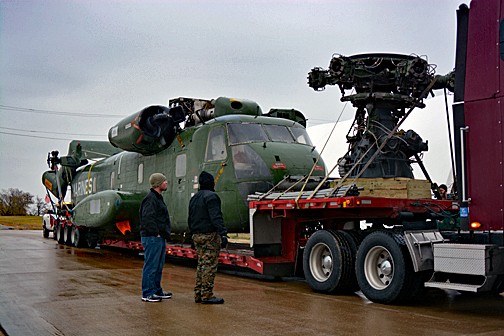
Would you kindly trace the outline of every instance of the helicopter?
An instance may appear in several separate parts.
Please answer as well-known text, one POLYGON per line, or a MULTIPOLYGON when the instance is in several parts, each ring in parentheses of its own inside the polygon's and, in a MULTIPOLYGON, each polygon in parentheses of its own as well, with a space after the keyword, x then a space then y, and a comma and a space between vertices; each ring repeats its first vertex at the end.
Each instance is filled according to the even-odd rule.
POLYGON ((43 173, 42 181, 48 192, 62 202, 66 195, 67 189, 71 190, 71 206, 67 207, 68 223, 55 227, 54 236, 60 242, 75 246, 96 246, 101 239, 116 239, 139 240, 139 208, 150 187, 148 180, 151 173, 162 173, 167 177, 168 190, 162 194, 168 208, 172 225, 172 235, 186 239, 188 231, 187 221, 189 200, 198 190, 198 177, 201 171, 207 171, 215 177, 215 190, 221 199, 223 216, 228 231, 234 233, 249 232, 249 213, 247 197, 252 194, 268 192, 274 188, 278 190, 298 190, 303 187, 312 188, 320 182, 326 174, 326 166, 311 142, 306 130, 306 119, 300 111, 293 109, 272 109, 264 115, 258 103, 250 100, 221 97, 212 100, 180 97, 168 100, 168 106, 155 105, 149 106, 125 118, 109 129, 108 136, 109 141, 84 141, 74 140, 70 142, 67 156, 59 156, 58 150, 48 153, 49 170, 43 173))

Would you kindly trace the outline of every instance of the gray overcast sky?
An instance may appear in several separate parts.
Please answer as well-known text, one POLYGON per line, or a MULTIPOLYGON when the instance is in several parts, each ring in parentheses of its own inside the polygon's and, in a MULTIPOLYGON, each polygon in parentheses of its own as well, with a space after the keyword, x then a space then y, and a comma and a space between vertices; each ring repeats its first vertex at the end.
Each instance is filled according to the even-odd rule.
MULTIPOLYGON (((336 119, 342 108, 339 91, 335 86, 316 93, 307 86, 307 73, 315 66, 327 67, 333 53, 349 54, 382 52, 427 55, 429 62, 437 65, 437 73, 444 74, 452 70, 454 63, 456 10, 463 0, 400 0, 278 1, 160 1, 107 0, 69 1, 0 1, 0 105, 76 113, 127 116, 149 105, 166 104, 168 99, 181 96, 211 99, 220 96, 251 99, 259 103, 265 113, 273 107, 294 108, 302 111, 309 120, 308 127, 336 119)), ((60 115, 0 109, 0 189, 16 188, 43 197, 45 193, 40 174, 47 169, 46 158, 49 151, 58 150, 65 156, 70 139, 106 140, 108 129, 122 118, 60 115)), ((345 119, 353 117, 352 109, 346 108, 345 119)))

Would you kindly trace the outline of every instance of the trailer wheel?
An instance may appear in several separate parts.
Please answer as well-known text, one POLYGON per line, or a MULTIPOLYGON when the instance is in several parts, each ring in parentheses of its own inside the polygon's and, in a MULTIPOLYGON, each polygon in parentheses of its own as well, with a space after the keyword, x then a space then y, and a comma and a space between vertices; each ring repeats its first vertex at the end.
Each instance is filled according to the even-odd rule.
POLYGON ((423 278, 420 274, 415 274, 411 259, 403 238, 401 235, 382 231, 378 231, 370 234, 364 239, 357 252, 356 269, 357 280, 363 294, 369 299, 374 302, 387 304, 403 302, 415 295, 421 287, 423 278))
POLYGON ((73 227, 72 225, 71 238, 71 245, 77 247, 82 247, 86 241, 86 239, 85 241, 86 235, 84 230, 74 225, 73 227))
POLYGON ((346 262, 348 265, 347 287, 349 291, 354 292, 359 291, 359 286, 356 278, 355 271, 355 263, 357 251, 360 244, 360 239, 356 233, 351 231, 351 232, 340 230, 336 233, 348 243, 349 253, 346 254, 346 262))
POLYGON ((65 238, 64 229, 62 225, 63 224, 58 224, 57 227, 57 233, 56 240, 57 240, 59 244, 65 244, 65 238))
POLYGON ((53 239, 57 241, 58 241, 58 236, 57 229, 59 225, 59 222, 56 222, 53 226, 53 239))
POLYGON ((69 246, 72 246, 72 228, 73 226, 66 225, 64 226, 63 235, 63 239, 65 244, 69 246))
POLYGON ((87 245, 89 248, 93 249, 97 246, 98 242, 98 238, 96 234, 94 232, 90 231, 88 231, 86 235, 86 239, 87 245))
POLYGON ((314 291, 326 293, 332 293, 336 291, 347 291, 355 288, 355 282, 353 276, 353 254, 349 243, 341 233, 323 230, 319 230, 312 235, 307 242, 303 256, 303 269, 305 277, 309 285, 314 291))
POLYGON ((45 226, 44 224, 43 231, 43 237, 45 238, 49 238, 49 232, 50 232, 45 226))
POLYGON ((493 288, 492 287, 491 293, 495 295, 500 295, 500 293, 504 293, 504 276, 500 275, 502 276, 499 276, 493 288))
POLYGON ((55 239, 58 243, 59 241, 59 224, 55 224, 57 225, 54 225, 53 229, 54 231, 53 230, 53 235, 54 241, 55 239))

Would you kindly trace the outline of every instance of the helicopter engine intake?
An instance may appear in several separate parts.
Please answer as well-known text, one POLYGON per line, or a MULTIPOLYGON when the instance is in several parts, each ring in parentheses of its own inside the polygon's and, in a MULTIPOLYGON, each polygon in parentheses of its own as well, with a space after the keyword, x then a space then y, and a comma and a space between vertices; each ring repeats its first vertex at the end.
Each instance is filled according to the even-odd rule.
POLYGON ((177 107, 169 108, 164 106, 154 105, 145 108, 138 113, 133 114, 122 120, 111 128, 108 133, 109 140, 112 145, 127 151, 136 152, 145 155, 152 155, 157 153, 168 147, 175 137, 179 129, 179 123, 184 121, 185 117, 181 107, 177 107))

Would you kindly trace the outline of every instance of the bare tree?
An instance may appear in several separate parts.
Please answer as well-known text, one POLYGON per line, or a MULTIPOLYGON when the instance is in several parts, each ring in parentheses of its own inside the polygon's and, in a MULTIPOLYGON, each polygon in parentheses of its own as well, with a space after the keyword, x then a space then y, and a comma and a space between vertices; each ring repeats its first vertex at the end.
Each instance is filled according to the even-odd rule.
POLYGON ((3 190, 0 194, 0 215, 19 215, 23 216, 28 214, 29 208, 32 203, 33 205, 33 197, 30 193, 24 192, 16 188, 10 188, 7 190, 3 190))
POLYGON ((44 199, 37 195, 33 204, 34 204, 34 208, 33 206, 31 213, 36 216, 39 216, 45 213, 46 211, 46 204, 44 199))

